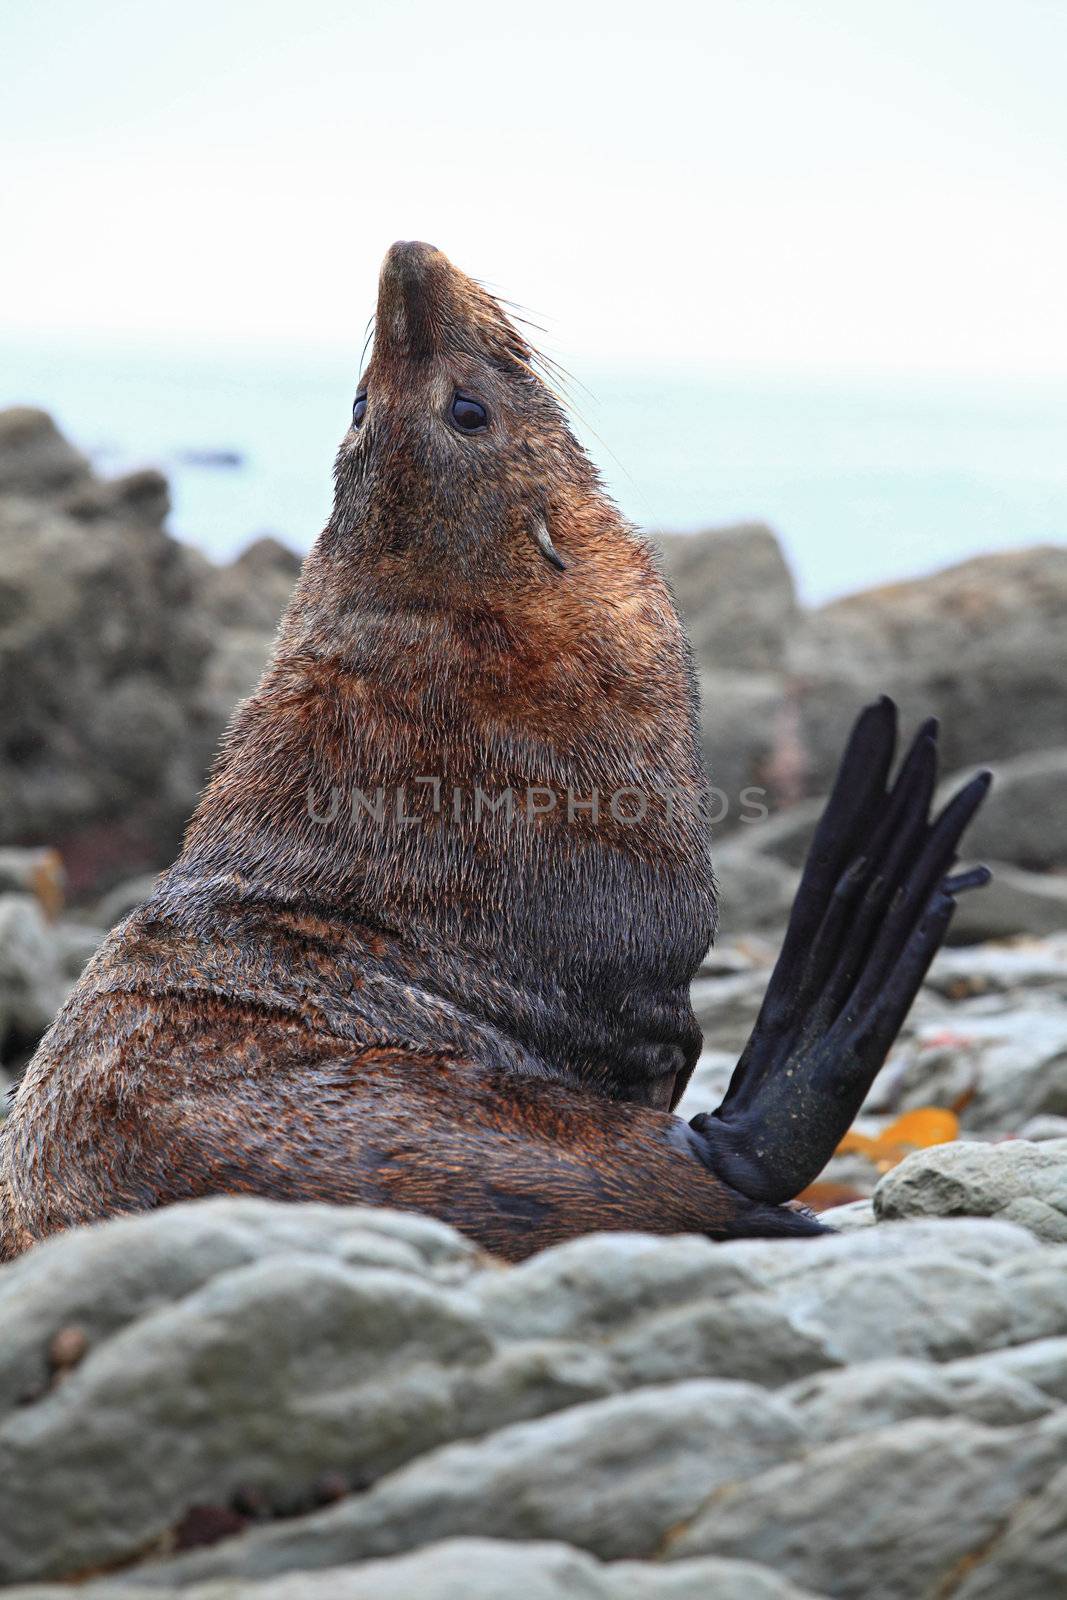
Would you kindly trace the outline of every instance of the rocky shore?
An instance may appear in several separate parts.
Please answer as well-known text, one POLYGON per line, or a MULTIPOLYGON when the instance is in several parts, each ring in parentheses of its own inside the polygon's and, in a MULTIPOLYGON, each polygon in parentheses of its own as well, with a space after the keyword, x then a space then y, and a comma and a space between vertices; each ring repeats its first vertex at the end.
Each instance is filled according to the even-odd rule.
MULTIPOLYGON (((0 1577, 15 1598, 70 1596, 206 1600, 741 1600, 1039 1600, 1067 1592, 1067 661, 1067 549, 1023 550, 805 612, 771 532, 743 527, 665 542, 664 559, 694 636, 713 779, 727 800, 717 857, 725 932, 693 989, 706 1047, 681 1111, 688 1116, 717 1102, 756 1013, 821 794, 855 706, 884 689, 913 717, 939 712, 949 766, 993 765, 999 781, 971 841, 997 882, 962 905, 954 947, 942 953, 854 1130, 809 1198, 839 1232, 818 1240, 712 1244, 700 1238, 589 1237, 507 1268, 440 1223, 397 1213, 236 1200, 203 1201, 58 1237, 0 1272, 0 1577), (740 820, 744 789, 761 789, 766 820, 740 820)), ((13 1080, 94 947, 171 856, 232 703, 254 685, 299 563, 283 546, 263 539, 228 567, 215 567, 166 533, 167 484, 154 472, 103 482, 39 411, 0 413, 0 1073, 13 1080)))
POLYGON ((0 1389, 0 1576, 24 1599, 70 1593, 43 1581, 92 1574, 79 1594, 257 1600, 324 1596, 672 1596, 836 1596, 847 1600, 1055 1596, 1067 1559, 1067 1285, 1063 1249, 1003 1214, 987 1219, 914 1216, 906 1163, 876 1191, 876 1210, 904 1216, 815 1241, 715 1244, 693 1237, 592 1236, 504 1269, 443 1225, 395 1213, 224 1200, 202 1202, 57 1238, 0 1273, 5 1352, 0 1389))

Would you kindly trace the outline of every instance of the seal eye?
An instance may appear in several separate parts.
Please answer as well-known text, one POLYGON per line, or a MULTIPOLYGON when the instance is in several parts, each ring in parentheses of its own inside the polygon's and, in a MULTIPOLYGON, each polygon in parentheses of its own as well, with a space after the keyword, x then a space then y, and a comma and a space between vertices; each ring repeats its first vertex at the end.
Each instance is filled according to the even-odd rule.
POLYGON ((478 401, 458 391, 453 398, 450 413, 452 420, 461 431, 470 433, 484 430, 488 424, 488 414, 486 408, 478 401))
POLYGON ((366 411, 367 401, 367 396, 365 392, 356 395, 353 407, 353 425, 358 428, 362 423, 366 411))

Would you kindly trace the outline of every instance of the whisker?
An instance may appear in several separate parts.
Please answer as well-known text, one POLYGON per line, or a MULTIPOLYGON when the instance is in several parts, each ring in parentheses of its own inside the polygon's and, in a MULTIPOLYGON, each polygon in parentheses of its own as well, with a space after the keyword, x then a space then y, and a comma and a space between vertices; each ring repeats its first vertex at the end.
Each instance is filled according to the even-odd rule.
MULTIPOLYGON (((527 357, 519 359, 519 365, 538 381, 542 383, 562 407, 572 413, 586 430, 597 442, 629 482, 635 493, 644 501, 650 513, 652 509, 627 470, 588 421, 576 402, 574 390, 579 390, 595 405, 598 399, 589 387, 543 349, 531 346, 527 357)), ((506 323, 518 323, 545 335, 548 330, 544 324, 535 320, 529 307, 497 292, 491 281, 479 284, 493 299, 506 323)))
POLYGON ((372 343, 375 330, 375 315, 373 312, 367 322, 363 347, 360 360, 360 374, 362 374, 366 364, 367 353, 372 343))

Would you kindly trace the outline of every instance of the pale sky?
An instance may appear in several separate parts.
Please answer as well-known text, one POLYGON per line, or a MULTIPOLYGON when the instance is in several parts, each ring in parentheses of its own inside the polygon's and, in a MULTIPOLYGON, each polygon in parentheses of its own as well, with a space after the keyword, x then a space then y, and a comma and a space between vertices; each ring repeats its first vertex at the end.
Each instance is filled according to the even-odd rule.
POLYGON ((1067 377, 1067 3, 1059 0, 615 0, 611 3, 306 0, 0 0, 0 330, 310 348, 358 344, 373 302, 378 261, 394 237, 424 237, 548 325, 547 348, 561 358, 714 370, 742 366, 1067 377))

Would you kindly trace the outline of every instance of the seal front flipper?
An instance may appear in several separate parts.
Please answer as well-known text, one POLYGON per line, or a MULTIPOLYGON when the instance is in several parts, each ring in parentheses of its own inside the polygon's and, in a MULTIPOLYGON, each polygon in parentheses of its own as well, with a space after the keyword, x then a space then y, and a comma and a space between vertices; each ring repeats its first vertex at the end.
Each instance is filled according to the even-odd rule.
POLYGON ((709 1167, 750 1197, 779 1204, 797 1194, 818 1176, 858 1112, 949 926, 958 893, 989 881, 985 867, 950 877, 960 838, 988 791, 991 776, 984 772, 963 787, 935 820, 928 817, 936 778, 936 723, 922 725, 891 788, 885 788, 896 738, 896 707, 885 697, 862 713, 850 738, 833 789, 811 847, 781 951, 758 1020, 718 1111, 692 1119, 709 1167))

